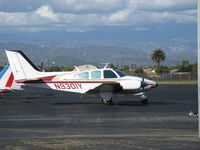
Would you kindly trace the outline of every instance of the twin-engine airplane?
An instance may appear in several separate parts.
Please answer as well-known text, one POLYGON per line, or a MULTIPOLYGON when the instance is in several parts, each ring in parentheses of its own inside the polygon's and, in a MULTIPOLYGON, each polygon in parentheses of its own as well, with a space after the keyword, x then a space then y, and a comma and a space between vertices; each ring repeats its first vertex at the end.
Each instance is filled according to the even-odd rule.
POLYGON ((157 83, 153 81, 146 79, 138 77, 133 76, 129 76, 120 71, 116 69, 110 68, 106 65, 105 67, 100 69, 94 66, 90 65, 85 65, 77 67, 72 71, 66 72, 43 72, 39 71, 35 65, 26 57, 22 51, 6 50, 6 54, 8 58, 16 83, 23 83, 24 85, 33 86, 44 88, 48 88, 62 91, 80 93, 99 93, 102 99, 105 104, 112 104, 112 97, 113 93, 133 93, 133 94, 141 97, 141 101, 144 105, 148 103, 147 97, 145 95, 145 91, 157 87, 157 83))

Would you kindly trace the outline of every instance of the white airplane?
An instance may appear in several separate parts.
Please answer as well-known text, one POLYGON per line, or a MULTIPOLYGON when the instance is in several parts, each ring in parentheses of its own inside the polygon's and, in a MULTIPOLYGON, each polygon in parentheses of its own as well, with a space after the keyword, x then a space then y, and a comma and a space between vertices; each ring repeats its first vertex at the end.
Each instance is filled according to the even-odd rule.
POLYGON ((22 90, 23 88, 22 89, 21 84, 16 83, 14 79, 13 72, 12 74, 11 69, 9 63, 8 65, 6 65, 0 73, 0 93, 7 93, 14 90, 22 90))
POLYGON ((82 93, 80 94, 87 93, 99 93, 102 99, 105 104, 112 104, 112 99, 113 93, 132 93, 137 96, 141 96, 141 101, 144 105, 148 103, 147 97, 145 95, 145 91, 149 90, 153 88, 157 87, 157 83, 153 81, 146 79, 138 77, 133 76, 129 76, 120 71, 116 69, 110 68, 109 69, 107 64, 104 68, 98 68, 94 66, 90 65, 85 65, 77 67, 72 71, 64 72, 40 72, 37 68, 28 58, 22 51, 6 50, 6 54, 8 58, 16 83, 22 83, 26 85, 52 89, 57 90, 69 92, 82 93))

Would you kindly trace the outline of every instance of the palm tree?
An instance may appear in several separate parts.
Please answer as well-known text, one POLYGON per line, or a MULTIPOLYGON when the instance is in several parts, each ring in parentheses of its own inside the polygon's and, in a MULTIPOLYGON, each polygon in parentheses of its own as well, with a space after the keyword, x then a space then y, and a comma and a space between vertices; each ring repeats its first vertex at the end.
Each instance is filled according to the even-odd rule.
POLYGON ((165 60, 166 58, 165 54, 161 48, 158 48, 156 49, 152 52, 151 57, 152 61, 156 62, 158 66, 160 66, 160 62, 165 60))

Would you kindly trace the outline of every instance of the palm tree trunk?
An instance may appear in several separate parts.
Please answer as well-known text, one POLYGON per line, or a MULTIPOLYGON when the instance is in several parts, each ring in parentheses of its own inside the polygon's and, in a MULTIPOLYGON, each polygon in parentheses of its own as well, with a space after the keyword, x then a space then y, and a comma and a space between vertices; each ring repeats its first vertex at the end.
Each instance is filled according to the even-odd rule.
POLYGON ((160 65, 160 61, 157 61, 158 68, 160 65))

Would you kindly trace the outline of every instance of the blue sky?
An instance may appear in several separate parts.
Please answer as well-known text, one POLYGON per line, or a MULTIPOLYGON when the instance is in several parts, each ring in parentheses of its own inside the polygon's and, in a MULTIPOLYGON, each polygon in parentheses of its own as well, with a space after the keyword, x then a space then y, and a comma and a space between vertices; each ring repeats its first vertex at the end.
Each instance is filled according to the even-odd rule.
POLYGON ((13 0, 0 0, 0 40, 30 40, 51 40, 55 39, 60 40, 69 39, 92 40, 107 40, 142 41, 151 41, 180 40, 187 40, 196 41, 196 26, 197 22, 196 15, 197 12, 196 7, 197 0, 13 0))

